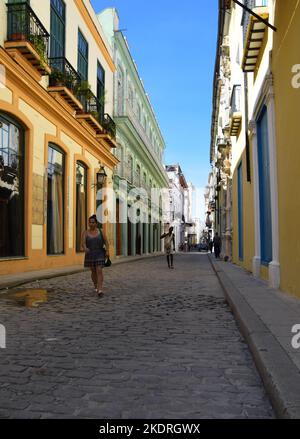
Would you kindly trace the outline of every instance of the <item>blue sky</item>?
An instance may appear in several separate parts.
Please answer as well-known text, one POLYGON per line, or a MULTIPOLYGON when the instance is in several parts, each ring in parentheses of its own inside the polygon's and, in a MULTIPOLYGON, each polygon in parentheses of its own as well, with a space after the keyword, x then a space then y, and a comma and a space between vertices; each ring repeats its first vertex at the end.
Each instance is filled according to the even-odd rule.
POLYGON ((132 55, 137 64, 140 76, 143 80, 146 90, 149 95, 166 143, 165 164, 179 163, 187 179, 199 187, 205 186, 210 168, 209 157, 212 91, 212 83, 215 59, 217 28, 217 0, 140 0, 90 0, 97 13, 107 7, 116 7, 120 17, 120 26, 127 38, 132 55))

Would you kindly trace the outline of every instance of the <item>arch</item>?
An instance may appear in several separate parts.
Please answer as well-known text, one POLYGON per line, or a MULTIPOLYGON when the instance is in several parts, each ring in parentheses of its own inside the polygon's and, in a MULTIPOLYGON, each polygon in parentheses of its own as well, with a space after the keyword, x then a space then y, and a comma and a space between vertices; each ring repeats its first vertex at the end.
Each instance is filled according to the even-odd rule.
POLYGON ((45 150, 45 154, 47 158, 46 164, 47 168, 47 211, 46 234, 46 251, 48 255, 61 255, 67 253, 67 226, 68 220, 67 216, 68 208, 67 202, 69 198, 67 180, 68 182, 68 154, 65 149, 60 147, 59 142, 48 141, 45 150), (53 150, 50 158, 49 153, 50 148, 53 150))
POLYGON ((4 258, 25 257, 25 229, 24 225, 25 207, 25 194, 26 190, 25 185, 25 154, 26 150, 25 139, 25 127, 15 118, 5 112, 0 111, 0 127, 1 131, 0 156, 0 220, 1 224, 0 245, 0 257, 4 258))
POLYGON ((80 154, 74 154, 73 173, 73 182, 75 190, 73 190, 73 207, 74 205, 73 212, 73 247, 77 253, 78 252, 77 231, 77 197, 76 176, 77 164, 81 164, 85 168, 86 172, 86 183, 85 181, 86 189, 86 204, 85 221, 89 215, 90 217, 91 211, 91 191, 89 190, 92 186, 92 168, 90 162, 86 158, 86 157, 80 154))
POLYGON ((29 119, 18 109, 18 99, 14 96, 13 104, 1 101, 1 107, 0 112, 5 114, 12 119, 17 121, 23 128, 24 132, 24 143, 25 153, 27 158, 24 164, 24 235, 24 256, 30 258, 32 253, 32 200, 33 174, 32 170, 33 162, 33 125, 29 119))

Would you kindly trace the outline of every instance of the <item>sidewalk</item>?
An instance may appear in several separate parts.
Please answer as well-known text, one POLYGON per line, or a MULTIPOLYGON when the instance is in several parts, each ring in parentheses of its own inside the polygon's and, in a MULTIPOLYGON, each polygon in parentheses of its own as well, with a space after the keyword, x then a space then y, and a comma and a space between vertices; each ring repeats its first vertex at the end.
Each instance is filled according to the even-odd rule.
POLYGON ((227 262, 216 261, 212 256, 208 256, 223 288, 227 299, 244 337, 248 344, 253 356, 277 415, 280 418, 300 418, 300 349, 293 348, 291 342, 294 335, 291 330, 294 324, 300 324, 300 300, 277 290, 269 288, 266 282, 256 279, 242 268, 227 262))
MULTIPOLYGON (((88 270, 81 265, 74 265, 58 268, 52 268, 41 270, 25 272, 26 273, 17 273, 10 275, 4 275, 0 276, 0 291, 9 288, 17 287, 26 283, 32 282, 36 280, 49 279, 55 277, 64 276, 81 272, 88 270)), ((165 253, 159 252, 141 256, 117 257, 113 258, 112 261, 113 264, 117 264, 133 262, 140 259, 151 258, 163 255, 165 253)))

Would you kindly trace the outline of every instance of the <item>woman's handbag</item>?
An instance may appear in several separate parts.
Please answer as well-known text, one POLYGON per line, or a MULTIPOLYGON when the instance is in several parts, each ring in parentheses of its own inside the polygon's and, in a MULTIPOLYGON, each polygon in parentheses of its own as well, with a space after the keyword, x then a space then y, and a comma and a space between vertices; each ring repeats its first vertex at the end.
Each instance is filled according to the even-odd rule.
POLYGON ((112 263, 109 257, 107 259, 106 257, 105 263, 105 267, 109 267, 113 264, 112 263))

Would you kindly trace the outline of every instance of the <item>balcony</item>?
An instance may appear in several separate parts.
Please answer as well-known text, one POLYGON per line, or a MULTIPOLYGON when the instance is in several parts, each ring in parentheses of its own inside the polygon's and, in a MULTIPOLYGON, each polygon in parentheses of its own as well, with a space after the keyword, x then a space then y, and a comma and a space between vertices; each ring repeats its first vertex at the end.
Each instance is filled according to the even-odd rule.
POLYGON ((83 106, 77 97, 77 89, 80 82, 80 78, 77 72, 67 60, 67 59, 62 57, 60 58, 50 58, 50 65, 52 71, 49 78, 49 85, 48 89, 49 93, 53 95, 54 98, 63 103, 66 103, 72 110, 77 111, 83 110, 83 106))
POLYGON ((124 121, 124 118, 128 118, 132 126, 142 141, 146 148, 149 158, 154 161, 163 174, 165 171, 158 155, 154 152, 154 148, 152 143, 144 127, 139 119, 136 114, 128 98, 127 100, 126 98, 124 108, 118 111, 116 118, 119 123, 124 121))
POLYGON ((36 75, 36 79, 40 79, 41 76, 50 74, 51 70, 48 63, 49 34, 27 2, 7 4, 8 11, 7 18, 7 40, 4 45, 8 53, 27 71, 31 69, 36 75))
POLYGON ((230 124, 230 136, 236 136, 239 134, 241 126, 242 119, 241 104, 241 86, 236 84, 233 88, 231 99, 230 124))
POLYGON ((104 133, 103 120, 104 119, 103 112, 103 107, 101 103, 88 87, 84 86, 86 85, 82 81, 76 91, 77 96, 82 106, 82 109, 78 110, 76 114, 76 119, 84 125, 92 130, 93 133, 96 133, 97 136, 104 133))
MULTIPOLYGON (((249 21, 246 39, 243 59, 242 64, 242 68, 244 72, 254 72, 257 67, 260 54, 265 38, 265 34, 267 26, 264 22, 259 21, 258 18, 251 15, 249 21)), ((258 16, 265 20, 269 20, 269 9, 267 6, 263 6, 266 2, 261 0, 256 2, 256 6, 253 10, 258 16)))
POLYGON ((117 146, 116 139, 116 127, 115 123, 111 117, 106 113, 105 113, 102 118, 101 120, 101 124, 104 130, 104 134, 98 134, 97 137, 99 140, 103 140, 107 143, 109 147, 114 148, 118 147, 117 146))

